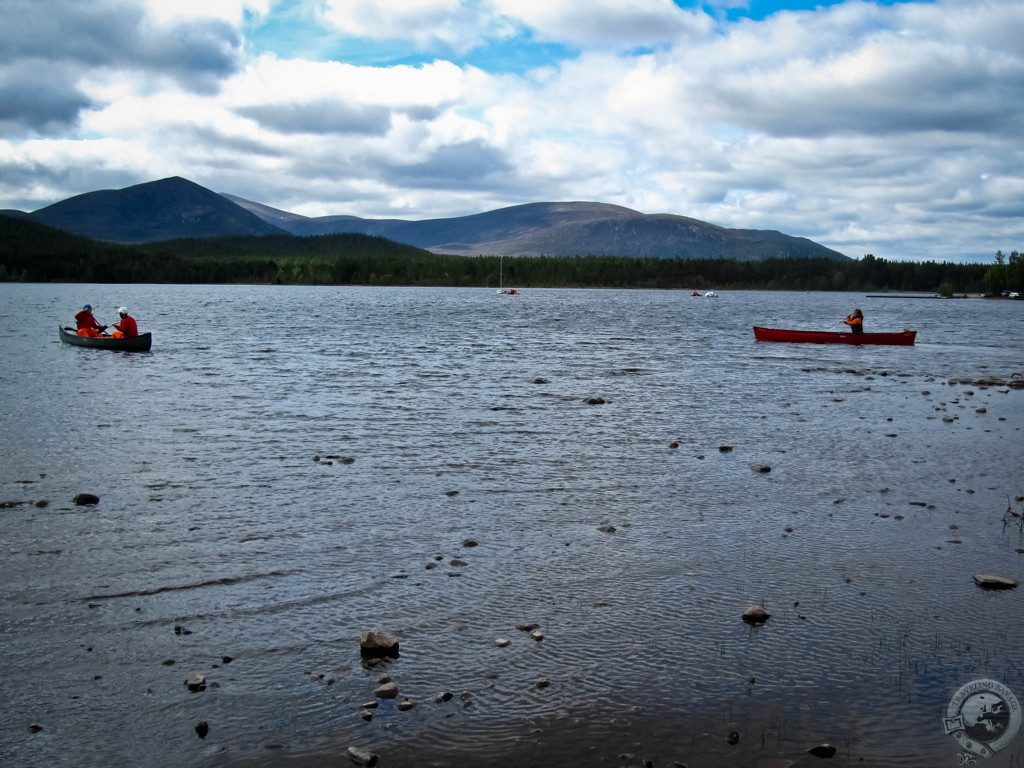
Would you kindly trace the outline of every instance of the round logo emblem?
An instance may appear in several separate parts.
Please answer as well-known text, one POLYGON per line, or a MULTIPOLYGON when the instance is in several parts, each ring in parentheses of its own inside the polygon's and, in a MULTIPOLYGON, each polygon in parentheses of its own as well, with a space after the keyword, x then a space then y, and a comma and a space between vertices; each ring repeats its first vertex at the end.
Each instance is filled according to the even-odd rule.
POLYGON ((1020 702, 1008 687, 992 679, 979 679, 961 686, 953 695, 947 707, 944 719, 944 729, 966 752, 985 758, 990 758, 1013 741, 1021 728, 1022 714, 1020 702))

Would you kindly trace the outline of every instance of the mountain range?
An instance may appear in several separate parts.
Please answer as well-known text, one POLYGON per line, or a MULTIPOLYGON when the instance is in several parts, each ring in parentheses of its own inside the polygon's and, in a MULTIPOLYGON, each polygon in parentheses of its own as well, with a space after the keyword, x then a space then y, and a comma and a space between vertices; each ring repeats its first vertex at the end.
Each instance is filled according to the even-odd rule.
POLYGON ((437 252, 464 255, 605 255, 683 259, 728 259, 756 261, 772 258, 825 258, 845 261, 847 256, 805 238, 789 236, 777 231, 729 229, 684 216, 668 214, 646 214, 620 206, 596 202, 538 202, 504 208, 467 216, 427 220, 369 219, 345 215, 307 217, 228 194, 219 194, 183 178, 173 177, 116 190, 101 190, 75 196, 29 213, 8 210, 0 212, 94 239, 126 243, 154 242, 173 239, 244 235, 313 235, 355 233, 374 235, 437 252))

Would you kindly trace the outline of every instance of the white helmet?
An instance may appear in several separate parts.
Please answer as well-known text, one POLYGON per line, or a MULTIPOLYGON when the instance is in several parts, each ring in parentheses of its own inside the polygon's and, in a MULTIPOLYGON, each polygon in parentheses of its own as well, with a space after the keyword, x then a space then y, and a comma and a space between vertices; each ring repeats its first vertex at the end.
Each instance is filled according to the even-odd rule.
POLYGON ((128 311, 126 307, 123 306, 118 308, 118 314, 123 315, 127 315, 128 311))

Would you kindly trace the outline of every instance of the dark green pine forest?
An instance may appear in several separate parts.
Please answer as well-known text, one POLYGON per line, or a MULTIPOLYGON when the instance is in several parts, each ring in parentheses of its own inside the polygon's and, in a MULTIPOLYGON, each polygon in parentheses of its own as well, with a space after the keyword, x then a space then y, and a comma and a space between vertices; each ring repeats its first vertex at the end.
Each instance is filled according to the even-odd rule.
MULTIPOLYGON (((15 217, 0 216, 0 281, 128 283, 230 283, 495 287, 499 280, 499 256, 445 256, 371 235, 341 234, 305 237, 278 235, 176 240, 142 245, 122 245, 86 239, 15 217)), ((613 288, 903 291, 951 294, 973 292, 1024 291, 1024 254, 1014 250, 1009 256, 998 253, 993 264, 973 264, 889 261, 869 255, 859 260, 795 259, 758 261, 692 260, 595 256, 560 257, 505 257, 501 263, 506 287, 596 287, 613 288)))

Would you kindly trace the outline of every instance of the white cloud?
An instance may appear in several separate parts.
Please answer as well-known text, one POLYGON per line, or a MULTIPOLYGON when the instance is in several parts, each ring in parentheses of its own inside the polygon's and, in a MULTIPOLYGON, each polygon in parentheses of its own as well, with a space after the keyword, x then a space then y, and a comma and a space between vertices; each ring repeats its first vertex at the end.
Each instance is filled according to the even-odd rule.
POLYGON ((464 52, 483 44, 487 38, 504 37, 513 33, 512 27, 489 10, 487 4, 463 0, 322 0, 318 15, 328 25, 348 35, 373 39, 396 40, 410 40, 419 50, 464 52))
POLYGON ((670 0, 632 0, 628 3, 617 0, 591 0, 585 3, 562 0, 494 0, 494 6, 507 18, 513 20, 527 28, 540 40, 579 46, 596 46, 622 49, 663 45, 689 36, 704 35, 711 31, 712 21, 703 12, 682 10, 670 0))
MULTIPOLYGON (((337 32, 373 38, 402 36, 425 49, 465 50, 512 30, 582 48, 580 53, 522 74, 497 73, 440 58, 420 65, 368 66, 246 53, 244 14, 274 20, 275 4, 239 1, 178 5, 132 21, 113 33, 41 23, 35 35, 0 34, 0 57, 8 73, 23 72, 33 61, 57 73, 36 95, 19 88, 20 77, 0 78, 0 132, 0 207, 34 208, 79 192, 179 174, 210 187, 301 213, 421 218, 464 214, 534 200, 599 200, 653 212, 679 213, 727 226, 775 229, 808 237, 852 255, 950 258, 1024 247, 1024 150, 1018 137, 1024 134, 1024 21, 1016 2, 846 3, 815 11, 778 13, 762 21, 715 22, 661 0, 614 3, 425 0, 393 3, 331 0, 318 6, 337 32), (160 34, 185 28, 215 87, 196 88, 193 75, 165 62, 174 50, 160 34), (124 33, 141 57, 128 62, 104 47, 124 33), (59 52, 52 33, 70 37, 59 52)), ((97 0, 106 20, 121 0, 97 0)))

